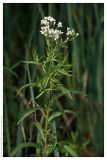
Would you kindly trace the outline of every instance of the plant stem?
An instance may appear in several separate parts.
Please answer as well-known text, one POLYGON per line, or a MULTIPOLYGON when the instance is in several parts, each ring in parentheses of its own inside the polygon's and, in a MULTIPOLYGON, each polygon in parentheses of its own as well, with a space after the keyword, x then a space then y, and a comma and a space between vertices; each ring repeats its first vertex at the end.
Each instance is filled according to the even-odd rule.
MULTIPOLYGON (((57 135, 56 128, 56 124, 55 119, 52 123, 51 128, 52 126, 52 130, 56 138, 56 142, 57 140, 57 135)), ((53 113, 54 113, 53 103, 52 98, 52 89, 50 92, 50 103, 53 113)), ((59 157, 59 155, 58 148, 55 148, 54 151, 54 155, 55 157, 59 157)), ((54 63, 55 62, 50 63, 50 67, 51 67, 55 64, 54 63)), ((52 86, 51 85, 51 81, 50 84, 50 89, 52 86)), ((56 49, 57 51, 57 46, 56 49)))
MULTIPOLYGON (((50 89, 49 94, 49 102, 47 110, 46 120, 45 125, 45 139, 44 152, 44 156, 47 156, 46 152, 47 148, 47 138, 48 124, 49 114, 50 110, 52 107, 51 101, 52 103, 51 99, 52 91, 50 89)), ((52 88, 51 85, 50 79, 49 81, 49 85, 50 87, 48 88, 52 88)), ((50 61, 50 68, 52 64, 51 63, 50 61)))
POLYGON ((47 137, 48 133, 47 135, 48 127, 48 122, 50 109, 50 103, 47 109, 47 113, 45 125, 45 138, 44 151, 44 156, 48 155, 46 154, 47 144, 47 137))

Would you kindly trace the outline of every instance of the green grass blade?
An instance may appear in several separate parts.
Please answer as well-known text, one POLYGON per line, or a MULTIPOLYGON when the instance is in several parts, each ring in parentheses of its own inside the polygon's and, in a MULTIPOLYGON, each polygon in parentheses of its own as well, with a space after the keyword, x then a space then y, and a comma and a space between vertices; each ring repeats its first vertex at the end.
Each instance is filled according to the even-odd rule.
POLYGON ((42 8, 42 4, 37 3, 39 9, 40 15, 41 13, 42 19, 45 15, 44 12, 42 8))
MULTIPOLYGON (((25 143, 20 144, 17 148, 16 148, 12 151, 11 156, 15 156, 17 153, 18 152, 24 148, 32 147, 36 149, 36 147, 37 147, 35 143, 27 142, 25 143)), ((35 150, 35 152, 36 152, 36 151, 35 150)))

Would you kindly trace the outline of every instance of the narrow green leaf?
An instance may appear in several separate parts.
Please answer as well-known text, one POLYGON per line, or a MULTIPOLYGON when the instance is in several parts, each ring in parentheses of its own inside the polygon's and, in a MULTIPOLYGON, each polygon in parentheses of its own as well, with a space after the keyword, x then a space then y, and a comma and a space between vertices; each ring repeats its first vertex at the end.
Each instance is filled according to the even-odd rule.
POLYGON ((36 97, 34 98, 37 99, 45 93, 43 92, 50 91, 53 89, 49 88, 44 90, 36 97))
POLYGON ((40 123, 38 122, 36 122, 35 125, 39 132, 42 140, 45 142, 45 139, 43 129, 40 123))
POLYGON ((41 65, 41 63, 33 61, 22 61, 25 63, 30 64, 41 65))
POLYGON ((82 149, 86 147, 90 142, 90 140, 87 140, 87 141, 83 143, 81 147, 82 149))
POLYGON ((64 110, 64 113, 68 113, 75 114, 75 112, 71 110, 64 110))
POLYGON ((64 149, 70 154, 74 157, 78 157, 77 153, 73 150, 70 146, 64 145, 64 149))
POLYGON ((22 118, 18 121, 17 125, 19 125, 19 123, 23 121, 23 120, 29 116, 37 110, 39 109, 37 108, 33 108, 31 109, 25 113, 24 114, 22 118))
POLYGON ((59 89, 63 91, 62 92, 66 95, 72 100, 73 100, 72 96, 71 95, 71 91, 67 89, 62 85, 61 86, 60 84, 59 89))
POLYGON ((67 76, 73 76, 67 72, 63 69, 60 69, 59 72, 60 73, 67 76))
POLYGON ((56 112, 54 113, 50 116, 48 120, 49 122, 53 120, 54 118, 58 117, 64 113, 61 112, 56 112))
POLYGON ((17 75, 11 68, 3 67, 4 71, 5 71, 14 76, 17 78, 18 76, 17 75))
POLYGON ((21 90, 27 87, 33 87, 37 84, 35 83, 29 83, 24 85, 18 90, 17 95, 19 94, 21 90))
POLYGON ((37 97, 34 98, 37 99, 41 96, 42 96, 45 91, 44 89, 37 97))
POLYGON ((77 91, 73 90, 75 91, 72 90, 71 93, 76 94, 82 94, 82 92, 81 91, 77 91))
POLYGON ((21 61, 28 64, 37 64, 33 61, 21 61))
POLYGON ((50 80, 55 83, 59 83, 59 80, 55 79, 57 78, 50 77, 50 80))
POLYGON ((78 94, 83 96, 87 96, 87 94, 84 94, 84 93, 80 91, 74 91, 76 90, 73 91, 72 89, 71 93, 74 94, 78 94))
POLYGON ((20 65, 21 62, 20 61, 11 66, 11 69, 13 69, 20 65))
POLYGON ((20 144, 17 148, 16 148, 12 151, 11 156, 17 155, 15 154, 21 150, 21 149, 29 147, 34 147, 36 150, 37 145, 35 143, 27 142, 25 143, 20 144))

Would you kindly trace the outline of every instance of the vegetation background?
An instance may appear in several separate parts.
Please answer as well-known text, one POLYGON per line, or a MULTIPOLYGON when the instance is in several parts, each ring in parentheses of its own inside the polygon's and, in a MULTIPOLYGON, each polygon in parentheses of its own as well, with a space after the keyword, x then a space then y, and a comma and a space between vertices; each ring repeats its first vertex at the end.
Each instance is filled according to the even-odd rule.
MULTIPOLYGON (((57 106, 61 109, 68 107, 74 111, 77 116, 75 117, 68 115, 66 121, 63 116, 60 121, 57 122, 58 128, 58 136, 65 140, 68 138, 67 135, 69 132, 78 133, 78 137, 76 139, 75 144, 79 149, 80 143, 86 142, 87 144, 84 149, 78 152, 80 156, 104 156, 104 102, 103 104, 104 96, 104 29, 104 4, 69 4, 65 3, 55 4, 13 4, 5 3, 3 6, 3 29, 4 55, 3 59, 4 65, 4 80, 3 78, 4 84, 4 103, 3 142, 4 156, 9 156, 14 148, 23 142, 23 137, 21 131, 21 129, 17 126, 17 122, 23 113, 25 108, 29 106, 30 96, 29 89, 24 90, 20 96, 16 96, 17 91, 23 84, 28 83, 28 78, 26 65, 21 62, 26 59, 25 54, 25 45, 29 46, 29 58, 33 57, 32 56, 32 48, 36 47, 39 54, 41 55, 45 54, 45 41, 42 35, 40 35, 40 21, 43 17, 48 15, 54 17, 58 21, 62 21, 65 31, 67 26, 73 28, 80 34, 79 37, 69 44, 68 50, 69 52, 69 57, 68 62, 73 64, 74 77, 65 79, 63 79, 63 83, 70 89, 81 91, 89 96, 85 96, 74 94, 74 99, 72 102, 66 101, 65 97, 60 98, 57 102, 57 106), (65 132, 63 135, 64 128, 66 128, 65 132)), ((30 66, 30 71, 32 76, 32 80, 34 83, 36 76, 36 72, 35 67, 30 66)), ((21 152, 16 156, 27 156, 31 154, 26 152, 21 152)), ((28 124, 26 128, 27 131, 28 124)))

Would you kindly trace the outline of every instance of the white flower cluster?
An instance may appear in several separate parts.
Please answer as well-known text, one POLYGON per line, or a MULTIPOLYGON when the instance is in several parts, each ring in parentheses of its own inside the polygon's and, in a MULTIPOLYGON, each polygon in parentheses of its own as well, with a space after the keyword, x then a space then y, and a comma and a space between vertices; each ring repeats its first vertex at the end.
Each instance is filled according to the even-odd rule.
MULTIPOLYGON (((53 17, 49 16, 48 17, 44 17, 43 21, 42 19, 41 22, 41 32, 40 30, 41 34, 42 34, 46 37, 50 38, 56 41, 57 40, 60 38, 62 37, 60 36, 64 33, 58 28, 61 28, 62 27, 62 23, 60 21, 57 23, 57 27, 56 25, 56 21, 53 17)), ((67 33, 66 31, 67 40, 69 40, 78 36, 79 35, 77 32, 76 34, 74 30, 69 28, 68 26, 67 28, 67 33)))
POLYGON ((68 26, 67 28, 67 33, 66 31, 67 39, 69 39, 74 38, 80 35, 78 34, 80 33, 75 33, 75 31, 74 30, 69 28, 68 26))
POLYGON ((48 17, 44 17, 43 21, 42 19, 41 22, 41 32, 40 30, 41 34, 42 34, 46 37, 53 38, 51 39, 58 40, 63 33, 61 30, 57 29, 58 28, 62 27, 62 23, 60 22, 58 22, 57 27, 56 29, 55 27, 56 21, 53 17, 49 16, 48 17))
POLYGON ((56 21, 53 17, 49 16, 48 17, 44 17, 43 21, 42 19, 41 21, 41 25, 49 26, 51 22, 52 23, 55 25, 56 23, 56 21))

